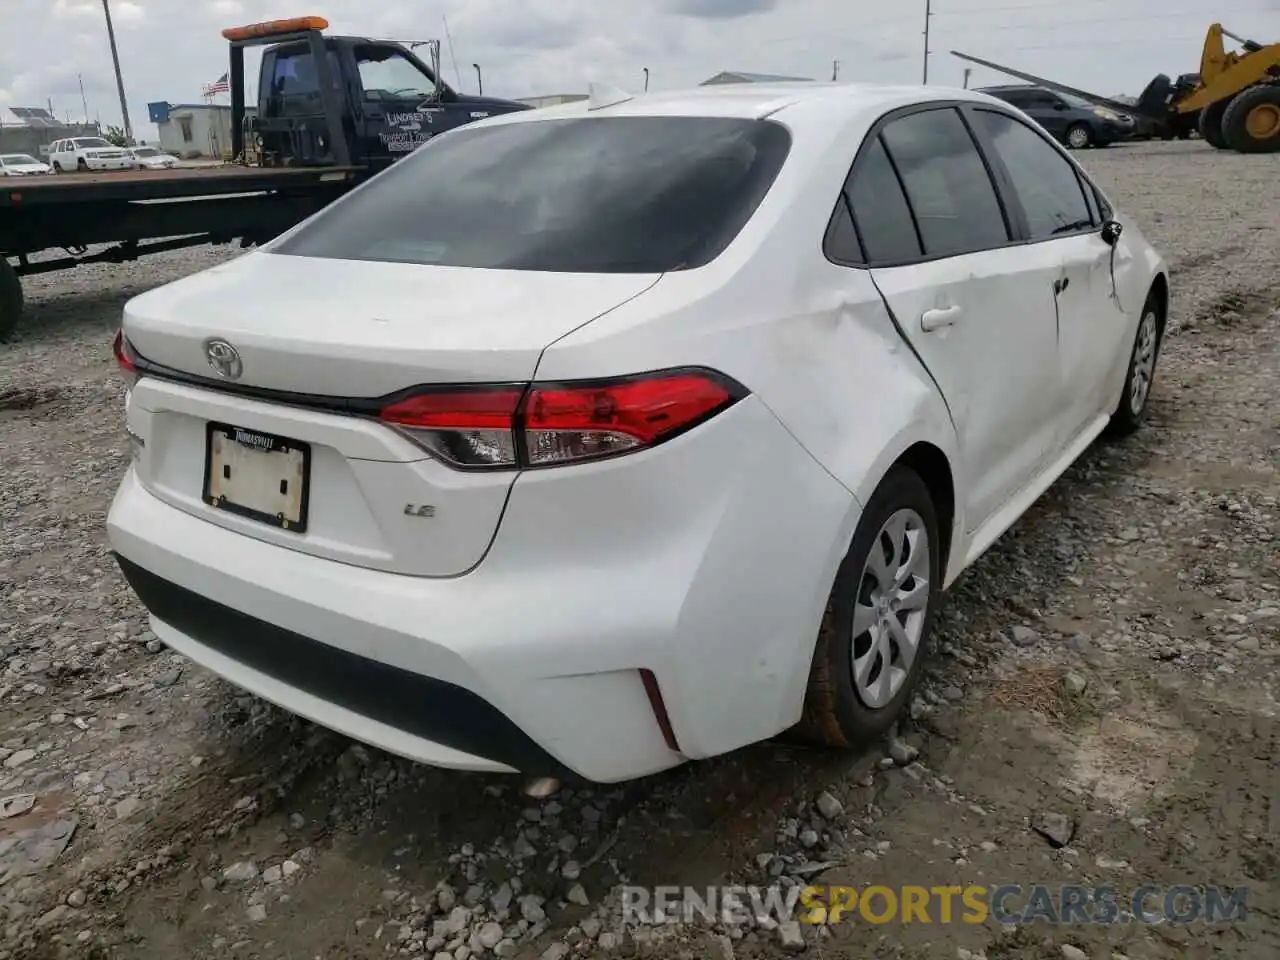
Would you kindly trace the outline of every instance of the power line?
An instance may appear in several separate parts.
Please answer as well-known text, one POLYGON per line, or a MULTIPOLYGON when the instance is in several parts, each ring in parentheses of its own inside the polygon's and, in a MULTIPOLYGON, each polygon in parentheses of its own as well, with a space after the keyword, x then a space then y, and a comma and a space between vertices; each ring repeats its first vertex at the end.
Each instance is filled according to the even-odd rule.
POLYGON ((1152 43, 1195 42, 1200 44, 1203 40, 1203 34, 1194 36, 1163 36, 1138 38, 1128 37, 1120 38, 1086 39, 1074 41, 1057 41, 1053 43, 1032 45, 1006 46, 1001 48, 1010 52, 1055 49, 1062 47, 1072 47, 1121 44, 1132 45, 1137 42, 1152 43))
MULTIPOLYGON (((1061 26, 1078 25, 1103 25, 1113 23, 1134 22, 1141 21, 1148 22, 1153 19, 1150 14, 1116 17, 1093 17, 1087 18, 986 26, 978 28, 985 32, 1016 30, 1056 28, 1061 26)), ((1180 18, 1191 18, 1204 19, 1203 11, 1172 12, 1170 13, 1163 12, 1158 16, 1161 21, 1180 18)))
MULTIPOLYGON (((1061 10, 1062 4, 1057 2, 1031 4, 972 7, 955 10, 936 12, 935 16, 962 17, 984 13, 1011 12, 1021 12, 1043 10, 1061 10)), ((1263 7, 1252 6, 1216 12, 1206 17, 1219 18, 1224 15, 1228 16, 1236 14, 1251 13, 1275 13, 1263 7)), ((1116 6, 1115 0, 1072 0, 1071 7, 1098 5, 1116 6)), ((1154 19, 1162 18, 1164 13, 1147 13, 1147 18, 1154 19)), ((1199 11, 1201 15, 1206 15, 1203 6, 1199 11)))

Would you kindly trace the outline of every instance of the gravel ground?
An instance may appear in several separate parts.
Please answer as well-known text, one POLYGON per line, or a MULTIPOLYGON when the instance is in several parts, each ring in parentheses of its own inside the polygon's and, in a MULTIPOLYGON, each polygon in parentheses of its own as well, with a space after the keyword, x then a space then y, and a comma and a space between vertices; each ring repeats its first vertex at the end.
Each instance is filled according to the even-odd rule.
POLYGON ((430 770, 361 747, 242 695, 157 642, 106 551, 103 519, 126 460, 119 381, 108 348, 121 305, 132 294, 227 258, 228 249, 199 249, 32 279, 28 320, 0 357, 0 957, 328 958, 617 955, 747 957, 1062 958, 1275 957, 1280 954, 1280 502, 1280 157, 1226 155, 1192 142, 1127 146, 1084 154, 1085 162, 1167 255, 1173 270, 1172 328, 1156 383, 1149 427, 1130 441, 1093 448, 952 591, 939 626, 939 651, 898 740, 858 758, 775 743, 613 790, 567 789, 547 802, 521 798, 513 780, 430 770), (1248 920, 1215 926, 952 923, 871 925, 855 915, 828 927, 779 925, 620 927, 611 890, 618 884, 805 883, 856 885, 1112 884, 1125 893, 1144 883, 1247 886, 1248 920))

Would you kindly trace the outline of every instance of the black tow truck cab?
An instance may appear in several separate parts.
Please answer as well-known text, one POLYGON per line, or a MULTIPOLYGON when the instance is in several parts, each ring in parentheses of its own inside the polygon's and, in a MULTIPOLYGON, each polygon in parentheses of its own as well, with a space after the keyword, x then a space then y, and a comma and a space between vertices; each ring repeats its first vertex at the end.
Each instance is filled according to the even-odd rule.
POLYGON ((0 178, 0 340, 14 328, 22 309, 21 277, 96 262, 126 262, 150 253, 196 245, 236 241, 244 248, 274 238, 438 134, 485 117, 531 108, 518 102, 459 94, 441 79, 438 40, 410 42, 326 35, 327 20, 306 16, 223 30, 230 47, 229 81, 232 113, 232 162, 204 167, 0 178), (255 112, 246 110, 245 50, 264 45, 255 112), (108 248, 90 254, 88 246, 102 244, 108 248), (414 51, 425 48, 429 64, 414 51))

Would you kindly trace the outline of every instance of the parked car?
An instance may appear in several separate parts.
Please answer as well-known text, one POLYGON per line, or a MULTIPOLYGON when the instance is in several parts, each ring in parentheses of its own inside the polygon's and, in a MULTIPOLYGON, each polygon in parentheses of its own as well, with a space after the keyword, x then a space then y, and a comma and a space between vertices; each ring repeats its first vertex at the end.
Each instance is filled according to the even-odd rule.
POLYGON ((34 157, 24 154, 2 154, 0 158, 0 176, 15 176, 44 175, 54 173, 52 167, 34 157))
POLYGON ((981 88, 983 92, 1002 100, 1022 110, 1062 143, 1074 149, 1104 146, 1127 139, 1134 134, 1136 123, 1134 118, 1062 93, 1033 85, 1006 85, 981 88))
POLYGON ((50 162, 56 172, 89 171, 105 171, 130 169, 132 163, 125 148, 117 147, 101 137, 78 137, 55 141, 50 147, 50 162))
POLYGON ((155 147, 145 146, 129 147, 127 152, 134 169, 174 169, 177 165, 177 159, 170 154, 162 152, 155 147))
POLYGON ((608 98, 491 118, 443 134, 265 247, 130 300, 114 350, 131 383, 125 412, 134 455, 107 518, 110 543, 162 642, 247 690, 349 736, 430 765, 615 782, 726 752, 797 726, 819 742, 844 747, 883 735, 911 700, 943 593, 1107 427, 1124 434, 1143 422, 1168 308, 1168 268, 1134 223, 1044 130, 993 96, 925 88, 766 84, 608 98))

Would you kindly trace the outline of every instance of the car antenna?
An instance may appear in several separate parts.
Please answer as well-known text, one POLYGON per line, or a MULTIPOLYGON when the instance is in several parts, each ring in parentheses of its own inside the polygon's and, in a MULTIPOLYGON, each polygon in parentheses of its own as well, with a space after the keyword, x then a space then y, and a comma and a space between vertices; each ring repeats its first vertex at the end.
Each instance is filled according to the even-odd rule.
POLYGON ((623 103, 634 99, 634 95, 608 84, 592 82, 589 84, 588 109, 593 111, 623 103))

